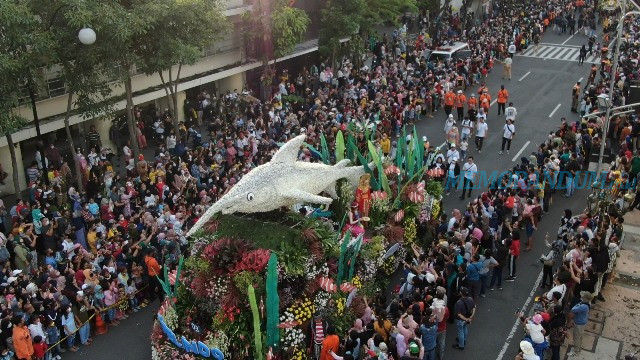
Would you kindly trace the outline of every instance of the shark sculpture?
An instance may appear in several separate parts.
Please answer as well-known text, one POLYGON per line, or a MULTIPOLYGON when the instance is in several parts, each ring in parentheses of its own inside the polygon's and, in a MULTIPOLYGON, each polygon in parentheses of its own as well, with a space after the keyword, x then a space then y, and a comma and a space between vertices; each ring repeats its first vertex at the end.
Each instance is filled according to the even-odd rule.
POLYGON ((197 231, 217 213, 230 214, 239 212, 246 213, 267 212, 286 206, 292 206, 297 203, 329 204, 338 196, 335 189, 336 181, 342 178, 348 178, 354 185, 365 171, 363 166, 348 166, 350 161, 345 159, 332 166, 323 164, 297 161, 299 150, 305 139, 306 135, 299 135, 286 143, 276 152, 270 162, 259 166, 248 173, 224 195, 208 209, 187 234, 188 237, 197 231), (331 198, 319 195, 324 190, 331 198))

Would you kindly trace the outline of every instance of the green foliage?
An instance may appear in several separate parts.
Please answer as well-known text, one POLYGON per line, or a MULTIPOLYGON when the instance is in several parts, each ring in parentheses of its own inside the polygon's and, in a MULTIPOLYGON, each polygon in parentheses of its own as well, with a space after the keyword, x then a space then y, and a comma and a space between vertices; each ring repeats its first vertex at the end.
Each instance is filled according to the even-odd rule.
POLYGON ((405 12, 417 12, 416 0, 369 0, 365 2, 366 5, 363 10, 362 16, 363 20, 361 24, 361 31, 370 32, 374 26, 387 23, 398 24, 400 19, 405 12))
POLYGON ((255 348, 255 359, 259 360, 263 360, 263 355, 262 336, 260 326, 260 317, 257 305, 255 292, 253 286, 249 285, 247 289, 249 301, 252 313, 253 319, 254 344, 255 348))
POLYGON ((305 11, 287 5, 284 0, 278 0, 271 14, 272 40, 274 47, 274 54, 277 59, 291 53, 296 45, 302 41, 306 32, 307 28, 310 23, 310 19, 305 11))
POLYGON ((381 225, 385 224, 389 216, 391 209, 391 202, 389 197, 383 199, 373 199, 369 210, 370 226, 374 228, 381 225))
POLYGON ((295 247, 293 251, 303 252, 304 247, 299 240, 300 238, 300 230, 286 225, 281 225, 275 222, 263 221, 248 217, 241 217, 233 215, 222 215, 217 219, 219 223, 216 234, 220 238, 227 237, 243 239, 247 239, 251 241, 255 248, 262 248, 272 250, 278 250, 283 242, 295 247))
POLYGON ((278 263, 278 259, 276 254, 272 253, 269 260, 266 281, 266 313, 267 311, 266 331, 267 335, 266 340, 266 344, 267 348, 273 347, 278 349, 280 342, 280 329, 278 328, 279 320, 279 308, 280 304, 279 297, 277 290, 278 278, 278 273, 277 269, 278 263))
POLYGON ((257 294, 260 295, 264 294, 265 289, 264 286, 264 281, 263 277, 259 274, 255 272, 249 271, 242 271, 233 276, 233 281, 235 285, 239 292, 243 295, 247 295, 246 291, 248 286, 252 286, 257 294))
MULTIPOLYGON (((282 242, 279 248, 276 252, 278 256, 279 261, 283 268, 286 274, 292 276, 299 276, 304 274, 305 270, 305 266, 307 258, 304 254, 308 252, 305 250, 301 250, 299 247, 287 242, 282 242)), ((299 240, 296 242, 301 243, 299 240)))
POLYGON ((194 273, 203 273, 208 271, 210 267, 209 262, 205 259, 199 256, 189 256, 185 261, 184 265, 185 269, 194 273))
POLYGON ((442 195, 444 191, 442 183, 437 181, 431 180, 430 180, 425 183, 425 192, 432 195, 437 199, 441 198, 442 195))
POLYGON ((0 134, 8 135, 19 130, 27 124, 27 120, 12 111, 20 104, 20 97, 24 95, 24 85, 35 78, 41 73, 37 70, 42 66, 51 45, 51 39, 41 26, 41 21, 32 11, 28 2, 20 1, 0 1, 0 134))
POLYGON ((166 3, 166 11, 162 11, 159 17, 153 19, 153 30, 145 34, 144 41, 138 49, 139 59, 136 63, 145 74, 152 75, 158 72, 165 71, 177 64, 193 64, 201 58, 203 50, 211 45, 223 34, 229 29, 224 13, 226 2, 219 0, 209 0, 167 1, 163 0, 159 3, 166 3))
POLYGON ((361 251, 361 256, 365 259, 375 259, 380 256, 385 249, 385 240, 384 236, 380 235, 375 235, 377 236, 372 237, 369 242, 363 244, 361 251))

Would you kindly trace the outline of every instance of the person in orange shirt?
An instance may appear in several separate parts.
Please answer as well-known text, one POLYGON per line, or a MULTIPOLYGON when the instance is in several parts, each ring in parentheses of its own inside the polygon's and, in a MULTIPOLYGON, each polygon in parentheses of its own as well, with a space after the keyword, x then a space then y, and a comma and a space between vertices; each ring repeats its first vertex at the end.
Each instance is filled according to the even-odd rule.
POLYGON ((331 353, 337 352, 339 348, 339 344, 340 340, 336 333, 335 327, 332 325, 327 326, 327 334, 324 339, 322 343, 322 347, 319 360, 332 360, 334 359, 331 353))
POLYGON ((509 92, 505 89, 504 85, 501 85, 501 89, 499 90, 497 95, 498 111, 498 115, 502 114, 501 113, 501 109, 503 114, 505 113, 506 104, 508 100, 509 96, 509 92))
POLYGON ((477 113, 478 105, 478 101, 475 95, 476 94, 471 94, 471 96, 468 100, 468 105, 467 103, 468 109, 468 114, 470 119, 475 122, 477 113))
POLYGON ((458 90, 458 94, 457 94, 455 103, 457 110, 458 117, 458 121, 462 121, 464 117, 464 108, 465 104, 467 101, 466 97, 463 93, 462 90, 458 90))
POLYGON ((489 92, 489 90, 487 86, 486 86, 484 82, 483 82, 479 88, 477 92, 478 96, 482 95, 485 92, 489 92))
POLYGON ((482 95, 481 95, 479 99, 480 107, 481 107, 485 110, 485 114, 489 115, 488 114, 488 112, 491 102, 491 97, 488 91, 484 91, 482 95))
POLYGON ((157 294, 162 302, 164 296, 163 292, 162 287, 157 276, 161 276, 161 266, 156 259, 155 256, 156 251, 155 248, 151 248, 146 255, 144 259, 145 264, 147 268, 147 273, 149 277, 149 300, 153 301, 155 298, 157 294))
POLYGON ((13 329, 12 332, 12 339, 15 350, 15 354, 18 359, 32 360, 34 352, 33 345, 29 329, 28 329, 22 316, 17 315, 12 318, 13 329))
POLYGON ((454 91, 449 90, 445 95, 444 98, 445 112, 447 116, 448 117, 452 112, 453 107, 456 99, 456 95, 452 92, 454 91))

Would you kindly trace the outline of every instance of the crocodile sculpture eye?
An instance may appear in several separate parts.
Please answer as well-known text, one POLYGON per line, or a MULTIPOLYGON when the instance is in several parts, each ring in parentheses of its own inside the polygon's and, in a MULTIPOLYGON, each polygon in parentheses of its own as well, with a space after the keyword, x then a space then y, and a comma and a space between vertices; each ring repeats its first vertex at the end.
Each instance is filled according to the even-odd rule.
POLYGON ((248 193, 247 196, 247 200, 249 201, 253 201, 254 199, 254 194, 252 193, 248 193))

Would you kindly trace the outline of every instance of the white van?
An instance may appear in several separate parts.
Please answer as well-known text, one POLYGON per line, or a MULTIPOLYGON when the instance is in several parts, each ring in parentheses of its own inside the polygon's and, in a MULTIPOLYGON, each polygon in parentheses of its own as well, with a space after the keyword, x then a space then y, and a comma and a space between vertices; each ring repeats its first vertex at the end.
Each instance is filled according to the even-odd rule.
POLYGON ((430 52, 427 59, 432 62, 437 62, 441 60, 444 62, 460 59, 468 58, 472 54, 467 42, 455 42, 452 44, 439 47, 434 50, 430 52))

